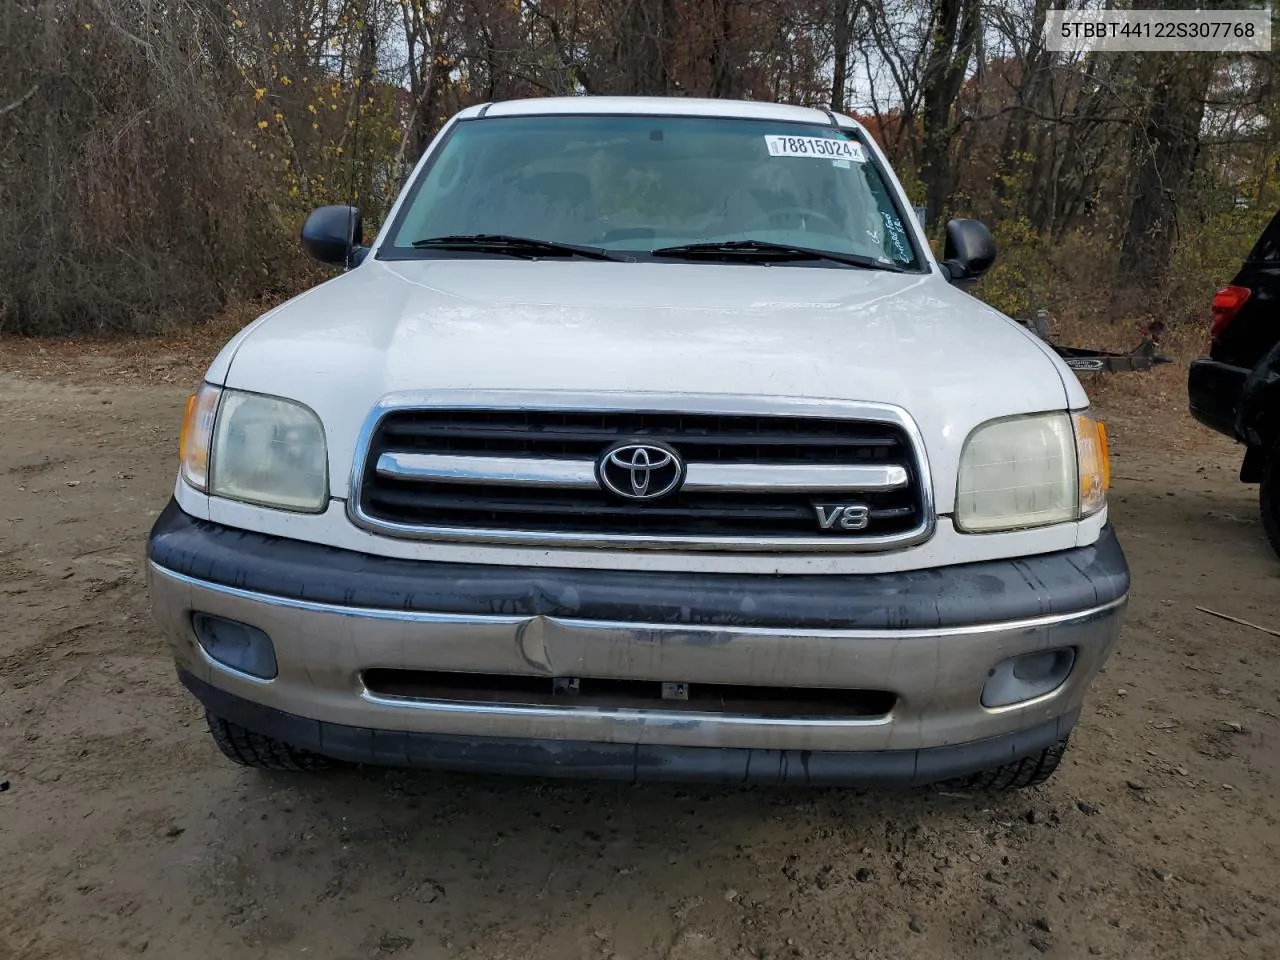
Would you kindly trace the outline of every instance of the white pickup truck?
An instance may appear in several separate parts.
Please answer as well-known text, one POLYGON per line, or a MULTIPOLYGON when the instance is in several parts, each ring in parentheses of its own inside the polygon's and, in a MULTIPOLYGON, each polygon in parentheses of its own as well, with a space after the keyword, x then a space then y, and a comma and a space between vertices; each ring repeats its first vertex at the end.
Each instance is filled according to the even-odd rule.
POLYGON ((371 244, 353 207, 320 208, 302 229, 306 249, 344 272, 262 316, 223 348, 187 406, 174 496, 149 535, 148 570, 154 613, 171 641, 181 682, 204 704, 214 741, 231 760, 264 768, 315 769, 335 760, 499 772, 648 779, 908 785, 950 780, 995 790, 1041 783, 1059 763, 1090 683, 1115 644, 1128 594, 1129 570, 1107 517, 1107 439, 1071 369, 1041 340, 960 289, 995 259, 992 237, 978 221, 950 221, 944 260, 936 260, 881 149, 851 117, 775 104, 685 99, 551 98, 469 107, 450 120, 428 148, 371 244))

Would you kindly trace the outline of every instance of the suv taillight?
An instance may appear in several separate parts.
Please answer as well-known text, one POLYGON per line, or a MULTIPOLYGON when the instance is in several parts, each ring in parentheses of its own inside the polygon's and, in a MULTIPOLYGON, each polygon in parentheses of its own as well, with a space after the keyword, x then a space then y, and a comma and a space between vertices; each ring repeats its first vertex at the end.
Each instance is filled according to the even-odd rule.
POLYGON ((1245 287, 1230 285, 1220 288, 1215 294, 1212 305, 1212 315, 1211 338, 1216 339, 1227 328, 1251 295, 1251 290, 1245 287))

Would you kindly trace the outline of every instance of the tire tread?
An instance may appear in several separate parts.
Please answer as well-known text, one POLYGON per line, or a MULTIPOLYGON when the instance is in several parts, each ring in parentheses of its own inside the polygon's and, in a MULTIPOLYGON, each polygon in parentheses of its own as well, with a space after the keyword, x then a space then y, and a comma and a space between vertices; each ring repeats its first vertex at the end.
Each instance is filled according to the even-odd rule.
POLYGON ((206 711, 206 722, 212 738, 225 756, 238 764, 248 767, 275 771, 308 772, 327 769, 332 763, 328 758, 293 746, 247 729, 206 711))
POLYGON ((949 786, 973 790, 1000 792, 1019 790, 1039 785, 1047 781, 1056 771, 1068 746, 1068 739, 1063 739, 1035 754, 1010 763, 949 782, 949 786))

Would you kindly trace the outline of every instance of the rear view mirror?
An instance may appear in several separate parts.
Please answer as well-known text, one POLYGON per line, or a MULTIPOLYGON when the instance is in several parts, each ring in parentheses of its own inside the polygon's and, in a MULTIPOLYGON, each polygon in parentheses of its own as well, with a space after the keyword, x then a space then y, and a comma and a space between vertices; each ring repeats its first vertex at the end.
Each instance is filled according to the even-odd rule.
POLYGON ((307 217, 301 232, 301 244, 308 254, 321 263, 346 267, 354 266, 363 260, 363 228, 362 219, 357 208, 345 205, 332 205, 318 208, 307 217))
POLYGON ((943 265, 952 283, 958 285, 967 285, 977 280, 992 266, 996 257, 996 247, 994 239, 988 228, 981 221, 970 219, 952 219, 947 223, 943 265))

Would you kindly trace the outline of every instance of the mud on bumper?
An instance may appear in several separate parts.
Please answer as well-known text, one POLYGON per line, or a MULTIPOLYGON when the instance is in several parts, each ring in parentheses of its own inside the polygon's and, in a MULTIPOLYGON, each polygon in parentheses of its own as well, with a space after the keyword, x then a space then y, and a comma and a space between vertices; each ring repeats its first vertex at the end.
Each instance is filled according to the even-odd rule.
POLYGON ((1110 527, 1093 546, 1044 556, 893 574, 846 576, 702 575, 482 566, 399 560, 255 534, 193 519, 171 503, 156 523, 148 547, 153 612, 172 643, 180 677, 210 711, 257 732, 342 760, 467 770, 637 779, 914 784, 964 775, 1033 755, 1070 733, 1088 685, 1117 639, 1129 582, 1128 568, 1110 527), (1055 690, 1005 707, 982 706, 981 691, 994 665, 1011 657, 1057 648, 1074 652, 1070 671, 1055 690), (192 622, 197 613, 249 625, 269 637, 278 668, 271 680, 247 675, 209 656, 192 622), (665 682, 700 688, 788 691, 846 704, 838 709, 760 710, 707 700, 638 702, 633 692, 665 682), (611 693, 595 700, 490 692, 456 695, 413 679, 458 675, 553 683, 555 678, 587 678, 611 693))

